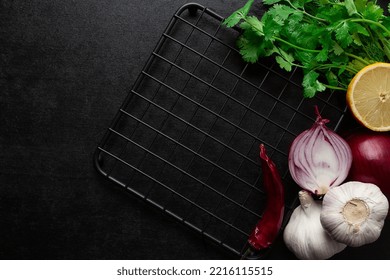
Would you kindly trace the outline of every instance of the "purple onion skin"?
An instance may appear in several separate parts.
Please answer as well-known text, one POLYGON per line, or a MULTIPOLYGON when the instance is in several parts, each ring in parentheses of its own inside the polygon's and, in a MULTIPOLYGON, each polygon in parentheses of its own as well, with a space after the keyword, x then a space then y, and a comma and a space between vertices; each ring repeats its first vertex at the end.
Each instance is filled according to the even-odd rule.
POLYGON ((321 117, 317 107, 316 108, 317 119, 311 128, 303 132, 295 138, 290 148, 289 155, 289 167, 290 173, 295 182, 303 189, 319 197, 323 196, 329 188, 340 185, 347 177, 352 161, 352 155, 350 147, 344 139, 326 126, 329 121, 321 117))
POLYGON ((351 181, 353 180, 368 183, 372 183, 378 186, 390 201, 390 133, 384 132, 376 132, 362 128, 360 128, 349 132, 349 133, 343 136, 351 148, 353 160, 348 176, 347 180, 351 181))

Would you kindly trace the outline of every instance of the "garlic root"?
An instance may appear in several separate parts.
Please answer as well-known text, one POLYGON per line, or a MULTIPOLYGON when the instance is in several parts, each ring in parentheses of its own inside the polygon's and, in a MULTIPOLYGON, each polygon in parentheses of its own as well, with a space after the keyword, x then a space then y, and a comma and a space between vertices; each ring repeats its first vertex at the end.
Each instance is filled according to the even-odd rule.
POLYGON ((386 217, 388 212, 389 204, 387 198, 376 185, 372 184, 352 181, 343 184, 328 191, 323 200, 323 207, 320 219, 322 225, 326 231, 330 234, 333 239, 346 244, 352 247, 358 247, 376 241, 379 237, 386 217))

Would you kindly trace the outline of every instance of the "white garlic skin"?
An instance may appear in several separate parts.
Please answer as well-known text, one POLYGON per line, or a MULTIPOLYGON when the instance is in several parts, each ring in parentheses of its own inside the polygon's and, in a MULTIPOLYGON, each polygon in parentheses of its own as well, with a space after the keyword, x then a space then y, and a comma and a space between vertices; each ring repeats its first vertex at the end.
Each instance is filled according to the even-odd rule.
POLYGON ((386 197, 376 185, 369 183, 365 183, 352 181, 333 188, 324 196, 323 201, 322 213, 320 217, 321 223, 325 230, 330 234, 333 239, 343 243, 351 247, 357 247, 374 242, 379 238, 386 217, 388 212, 389 204, 386 197), (366 217, 361 219, 361 221, 354 223, 348 220, 343 213, 343 210, 348 201, 358 200, 364 202, 367 208, 366 217))
POLYGON ((303 260, 321 260, 328 259, 346 248, 346 245, 335 241, 331 238, 323 228, 320 221, 321 207, 321 201, 315 201, 307 191, 299 191, 299 197, 301 204, 293 212, 289 221, 284 231, 283 236, 286 245, 289 250, 294 253, 297 258, 303 260))

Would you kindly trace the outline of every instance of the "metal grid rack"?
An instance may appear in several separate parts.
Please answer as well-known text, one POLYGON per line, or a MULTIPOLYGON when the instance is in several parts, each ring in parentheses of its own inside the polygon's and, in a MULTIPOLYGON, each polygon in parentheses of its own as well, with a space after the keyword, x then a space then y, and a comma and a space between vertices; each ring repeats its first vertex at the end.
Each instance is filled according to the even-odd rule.
POLYGON ((287 162, 288 148, 295 136, 312 125, 315 118, 313 105, 318 105, 324 117, 331 119, 329 127, 336 130, 345 113, 345 101, 335 93, 327 92, 310 99, 303 99, 300 83, 302 77, 298 70, 288 73, 281 71, 271 60, 265 59, 256 64, 245 64, 235 46, 239 30, 226 28, 221 24, 223 18, 208 8, 192 3, 183 6, 175 13, 131 90, 97 149, 95 155, 95 165, 100 173, 128 191, 173 217, 236 255, 241 256, 249 234, 261 216, 267 198, 261 185, 262 179, 258 157, 260 142, 265 144, 269 155, 276 164, 283 178, 286 190, 286 214, 290 213, 296 200, 297 188, 289 176, 287 162))

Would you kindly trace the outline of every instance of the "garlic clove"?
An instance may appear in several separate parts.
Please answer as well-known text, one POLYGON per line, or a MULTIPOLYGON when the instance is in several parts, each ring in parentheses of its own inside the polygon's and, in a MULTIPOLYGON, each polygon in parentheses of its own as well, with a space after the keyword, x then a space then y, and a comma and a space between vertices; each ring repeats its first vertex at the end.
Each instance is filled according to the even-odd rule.
POLYGON ((288 249, 295 254, 298 259, 309 260, 320 260, 327 259, 340 252, 347 247, 345 246, 347 245, 334 241, 323 228, 320 221, 321 207, 321 201, 315 201, 309 192, 303 190, 299 192, 299 197, 301 205, 294 210, 284 231, 283 236, 285 243, 288 249))
POLYGON ((334 240, 345 244, 352 247, 357 247, 374 242, 379 238, 388 211, 389 205, 387 198, 376 185, 372 184, 352 181, 331 189, 327 193, 324 197, 322 211, 320 217, 321 224, 334 240))

